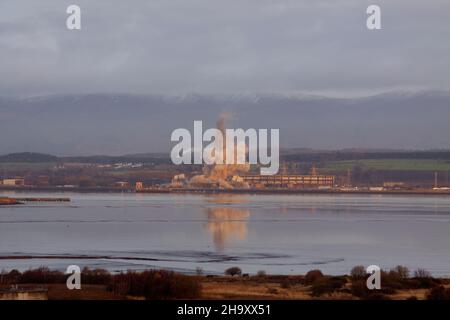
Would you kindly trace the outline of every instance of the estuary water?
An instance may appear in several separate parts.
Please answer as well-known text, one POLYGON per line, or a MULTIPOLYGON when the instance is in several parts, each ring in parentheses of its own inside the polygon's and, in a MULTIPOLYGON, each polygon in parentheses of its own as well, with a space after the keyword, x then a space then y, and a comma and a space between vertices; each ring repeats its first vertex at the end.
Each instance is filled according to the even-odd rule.
POLYGON ((348 274, 353 266, 374 264, 386 269, 401 264, 411 269, 424 268, 436 276, 450 277, 450 197, 440 196, 358 195, 228 195, 156 194, 87 194, 66 193, 56 194, 8 193, 2 192, 3 196, 42 197, 71 197, 71 203, 30 203, 25 205, 0 207, 0 269, 10 270, 14 268, 22 270, 43 265, 62 270, 73 264, 116 271, 134 269, 164 268, 186 273, 194 273, 200 268, 204 274, 221 274, 227 267, 238 266, 247 274, 262 270, 269 274, 302 274, 312 269, 319 269, 328 274, 348 274))

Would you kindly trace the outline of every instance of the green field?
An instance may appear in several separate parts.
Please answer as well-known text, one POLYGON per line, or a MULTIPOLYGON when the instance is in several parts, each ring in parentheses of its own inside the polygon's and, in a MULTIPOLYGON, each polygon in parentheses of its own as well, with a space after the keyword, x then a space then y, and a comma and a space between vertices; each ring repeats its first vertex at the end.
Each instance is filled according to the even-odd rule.
POLYGON ((377 170, 416 171, 450 171, 450 161, 446 160, 415 159, 414 159, 368 159, 364 160, 351 160, 327 162, 322 169, 325 171, 330 172, 341 173, 346 171, 355 167, 359 167, 364 170, 371 169, 377 170))

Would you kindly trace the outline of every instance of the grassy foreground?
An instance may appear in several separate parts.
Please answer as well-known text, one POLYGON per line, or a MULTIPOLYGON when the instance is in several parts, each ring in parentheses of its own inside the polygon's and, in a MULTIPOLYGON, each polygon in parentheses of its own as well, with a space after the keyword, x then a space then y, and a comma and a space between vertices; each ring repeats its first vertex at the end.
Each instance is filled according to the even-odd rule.
POLYGON ((313 299, 354 300, 358 299, 371 300, 389 299, 398 300, 421 300, 425 299, 440 300, 450 300, 450 279, 439 279, 431 277, 425 270, 417 270, 411 277, 408 268, 399 266, 389 271, 382 271, 381 290, 368 290, 366 286, 366 275, 365 270, 361 265, 352 269, 351 275, 335 276, 323 275, 320 270, 313 270, 304 275, 293 276, 267 275, 262 271, 253 276, 243 275, 238 267, 227 270, 225 276, 195 275, 184 275, 164 270, 152 270, 141 272, 130 272, 115 274, 111 274, 104 270, 98 269, 94 270, 84 269, 81 276, 82 286, 81 290, 68 290, 66 286, 67 275, 44 267, 26 271, 21 273, 16 270, 2 273, 0 277, 0 291, 16 286, 21 289, 46 288, 49 300, 62 300, 67 299, 78 300, 145 299, 291 299, 304 300, 313 299))

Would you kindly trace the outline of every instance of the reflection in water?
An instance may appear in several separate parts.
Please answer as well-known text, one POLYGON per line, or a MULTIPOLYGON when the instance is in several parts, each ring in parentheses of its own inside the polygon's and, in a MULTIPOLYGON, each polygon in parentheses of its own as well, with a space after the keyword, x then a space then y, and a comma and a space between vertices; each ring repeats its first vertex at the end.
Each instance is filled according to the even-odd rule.
POLYGON ((212 234, 216 250, 221 251, 224 249, 227 242, 231 237, 240 240, 245 240, 247 233, 247 221, 250 214, 249 210, 230 208, 208 208, 206 211, 208 221, 206 225, 206 230, 212 234))
MULTIPOLYGON (((228 196, 177 194, 70 194, 58 194, 71 197, 74 203, 49 205, 35 204, 11 208, 0 208, 0 252, 2 256, 26 257, 35 255, 37 259, 0 259, 0 268, 25 270, 43 265, 64 271, 68 264, 107 269, 112 272, 117 271, 152 269, 166 269, 193 274, 197 266, 207 274, 220 274, 233 263, 252 275, 262 269, 271 274, 302 274, 313 269, 321 269, 323 273, 336 275, 348 273, 356 265, 370 265, 374 263, 385 269, 402 264, 413 270, 424 268, 436 276, 450 277, 450 197, 391 195, 377 196, 360 194, 248 195, 228 196), (83 255, 90 259, 74 259, 83 255), (54 258, 43 260, 43 255, 54 258), (72 259, 56 258, 67 256, 72 259)), ((43 197, 43 194, 26 193, 26 197, 43 197)))
POLYGON ((224 194, 217 194, 213 195, 206 195, 205 197, 205 201, 209 203, 225 205, 232 204, 244 204, 248 203, 248 198, 244 195, 224 194))

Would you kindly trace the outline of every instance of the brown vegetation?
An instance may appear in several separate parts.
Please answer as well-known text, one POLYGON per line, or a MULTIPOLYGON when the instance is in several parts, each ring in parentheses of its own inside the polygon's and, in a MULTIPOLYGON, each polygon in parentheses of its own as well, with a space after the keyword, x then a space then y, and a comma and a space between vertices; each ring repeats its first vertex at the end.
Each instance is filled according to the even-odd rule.
POLYGON ((450 279, 434 279, 426 270, 420 269, 413 272, 414 276, 410 278, 410 272, 404 267, 398 266, 393 269, 381 273, 381 290, 369 290, 366 285, 367 274, 360 266, 352 269, 350 276, 326 276, 319 270, 312 270, 304 276, 271 275, 261 272, 253 276, 244 276, 241 269, 237 267, 227 269, 226 276, 204 275, 182 275, 174 272, 162 270, 152 270, 141 272, 135 272, 129 271, 124 273, 112 274, 105 270, 84 268, 81 275, 82 283, 82 290, 68 290, 65 283, 68 276, 60 271, 51 270, 45 267, 20 272, 16 270, 0 273, 0 289, 16 285, 22 288, 32 288, 38 286, 47 288, 49 299, 195 299, 199 298, 208 299, 330 299, 335 300, 362 299, 366 300, 387 299, 413 300, 430 299, 437 300, 450 299, 450 279))
POLYGON ((426 299, 433 300, 450 300, 450 288, 446 288, 443 286, 439 286, 432 288, 429 292, 426 299))
POLYGON ((236 275, 240 275, 242 274, 242 270, 238 267, 231 267, 227 269, 226 269, 224 273, 225 273, 225 275, 235 276, 236 275))
POLYGON ((307 285, 309 285, 313 284, 320 279, 324 277, 323 273, 319 270, 310 270, 305 276, 304 283, 307 285))
POLYGON ((170 271, 160 270, 152 270, 139 273, 130 271, 113 276, 109 287, 113 293, 120 295, 144 297, 146 299, 192 299, 199 298, 201 291, 200 283, 194 277, 178 274, 170 271))
POLYGON ((93 269, 83 268, 81 275, 82 283, 82 290, 68 290, 65 285, 68 275, 59 271, 51 270, 45 266, 40 268, 27 270, 22 273, 16 270, 0 274, 0 287, 7 287, 11 285, 21 285, 21 289, 32 284, 40 284, 49 285, 55 290, 73 292, 70 296, 75 297, 82 295, 86 288, 94 289, 98 291, 101 285, 104 291, 111 292, 108 297, 120 297, 125 298, 129 296, 141 297, 147 299, 191 299, 200 297, 201 286, 195 277, 178 274, 174 272, 162 270, 153 270, 141 272, 129 272, 112 275, 108 271, 101 269, 93 269))
POLYGON ((16 205, 21 204, 21 202, 15 199, 11 198, 4 197, 0 197, 0 205, 16 205))

